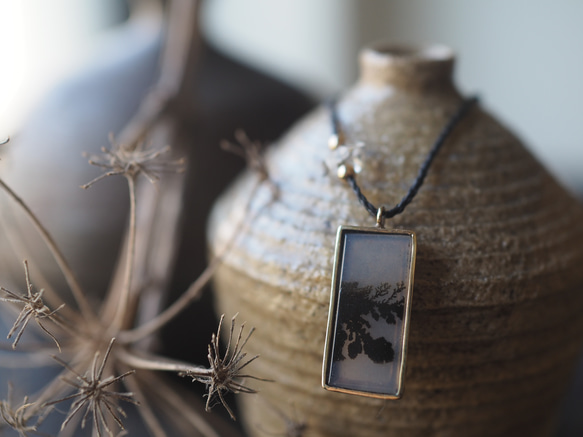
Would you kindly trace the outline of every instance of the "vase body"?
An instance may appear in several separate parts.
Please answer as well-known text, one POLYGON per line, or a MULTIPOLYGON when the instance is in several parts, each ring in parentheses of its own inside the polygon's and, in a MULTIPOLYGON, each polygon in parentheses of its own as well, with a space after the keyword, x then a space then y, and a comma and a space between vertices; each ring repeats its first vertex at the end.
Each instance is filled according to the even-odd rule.
MULTIPOLYGON (((215 277, 218 313, 236 314, 258 329, 247 346, 249 353, 262 355, 252 366, 252 374, 276 381, 253 386, 261 390, 261 399, 241 395, 240 402, 249 434, 260 436, 263 430, 284 432, 286 417, 306 422, 306 436, 543 436, 552 434, 555 413, 577 357, 582 337, 583 279, 583 209, 542 167, 513 134, 478 106, 473 108, 448 139, 433 164, 421 190, 404 212, 389 221, 386 226, 417 232, 417 251, 404 396, 395 402, 325 391, 320 384, 336 230, 339 225, 374 226, 375 222, 361 206, 351 188, 323 166, 337 156, 326 146, 332 129, 327 108, 319 108, 302 120, 268 152, 267 163, 280 194, 270 202, 259 196, 252 205, 252 216, 215 277)), ((413 48, 390 46, 364 50, 361 56, 361 79, 338 100, 338 115, 349 144, 361 142, 358 184, 373 204, 393 206, 406 194, 436 137, 463 100, 452 83, 453 56, 447 48, 436 46, 413 48)), ((214 208, 209 235, 211 251, 220 251, 240 217, 255 176, 246 174, 230 189, 214 208)))

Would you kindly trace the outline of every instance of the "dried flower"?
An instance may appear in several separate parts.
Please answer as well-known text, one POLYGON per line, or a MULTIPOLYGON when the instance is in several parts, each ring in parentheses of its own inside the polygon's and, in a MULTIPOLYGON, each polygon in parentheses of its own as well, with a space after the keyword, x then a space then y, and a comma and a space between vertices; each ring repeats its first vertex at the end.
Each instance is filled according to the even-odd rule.
POLYGON ((40 328, 52 338, 60 351, 60 345, 56 338, 41 322, 42 319, 48 319, 57 322, 54 316, 56 312, 62 308, 64 304, 52 311, 42 301, 43 289, 37 292, 33 292, 33 287, 31 283, 27 261, 25 259, 24 263, 27 291, 27 295, 19 295, 0 286, 0 291, 4 292, 9 297, 0 297, 0 300, 7 302, 18 304, 24 304, 21 311, 9 332, 7 338, 10 339, 16 332, 16 336, 12 346, 15 349, 25 329, 32 318, 34 318, 40 328))
POLYGON ((244 131, 238 129, 235 133, 235 137, 238 143, 237 145, 227 141, 221 141, 221 148, 245 159, 248 168, 252 171, 259 175, 261 181, 266 181, 270 180, 269 172, 266 163, 263 153, 263 148, 259 142, 250 140, 244 131))
POLYGON ((207 375, 202 375, 189 371, 181 372, 179 376, 189 376, 195 381, 204 383, 207 387, 208 392, 207 395, 206 410, 209 411, 212 407, 215 396, 218 396, 220 402, 225 408, 233 420, 236 420, 235 416, 223 397, 223 393, 227 392, 252 394, 258 392, 257 391, 244 385, 240 382, 242 379, 249 378, 264 381, 268 380, 241 373, 244 368, 260 356, 256 355, 245 361, 247 355, 243 349, 253 332, 254 328, 250 330, 245 339, 241 342, 244 324, 241 325, 237 338, 231 351, 236 315, 232 318, 230 332, 225 354, 222 358, 220 352, 220 331, 224 319, 224 315, 222 315, 219 322, 219 326, 216 335, 213 333, 208 349, 208 356, 211 372, 207 375))
MULTIPOLYGON (((108 176, 121 175, 127 179, 130 199, 129 223, 122 255, 119 262, 116 278, 100 306, 89 299, 54 239, 29 206, 0 177, 0 187, 31 222, 52 255, 64 276, 76 303, 57 314, 49 309, 59 306, 60 290, 45 292, 43 301, 43 290, 34 292, 25 262, 28 294, 20 295, 1 288, 0 300, 24 306, 9 335, 15 335, 14 348, 33 317, 60 348, 58 341, 43 325, 46 318, 63 330, 57 334, 63 348, 60 358, 52 357, 63 367, 62 374, 67 376, 48 380, 33 396, 34 403, 27 403, 27 397, 21 407, 13 408, 10 402, 0 401, 3 424, 0 419, 0 428, 9 425, 22 436, 37 432, 41 418, 33 426, 31 418, 57 410, 50 407, 67 401, 72 405, 61 424, 65 434, 78 435, 78 423, 84 428, 88 419, 94 423, 90 435, 112 435, 111 427, 118 436, 126 434, 122 420, 125 414, 119 403, 141 401, 138 410, 150 435, 167 435, 167 430, 179 430, 186 435, 219 436, 199 414, 198 408, 185 401, 173 386, 150 371, 180 372, 206 384, 209 389, 207 410, 217 396, 234 418, 223 398, 224 391, 251 393, 255 391, 241 384, 240 379, 251 376, 241 374, 242 369, 257 357, 246 360, 242 350, 251 333, 241 342, 243 327, 232 351, 230 345, 234 329, 232 325, 226 356, 219 356, 219 334, 213 335, 209 354, 210 368, 178 362, 149 354, 145 339, 156 332, 196 299, 241 231, 237 229, 223 251, 183 296, 167 309, 151 319, 151 323, 138 324, 140 310, 143 306, 144 291, 162 293, 170 267, 150 275, 151 266, 163 257, 173 257, 178 239, 174 235, 180 209, 163 208, 163 214, 158 214, 164 196, 149 197, 151 190, 140 190, 140 198, 152 199, 144 209, 137 210, 137 185, 142 182, 140 174, 153 184, 164 177, 163 173, 183 171, 185 160, 171 157, 168 147, 149 147, 145 141, 155 133, 157 138, 173 138, 176 128, 163 129, 175 106, 171 104, 182 89, 182 80, 191 76, 184 74, 193 39, 185 36, 195 35, 197 3, 170 0, 169 7, 168 41, 173 43, 166 49, 171 56, 163 55, 161 80, 143 100, 137 113, 121 132, 123 144, 110 137, 111 146, 102 150, 102 154, 89 156, 89 163, 103 169, 102 174, 83 186, 87 188, 108 176), (175 241, 158 254, 158 241, 175 241), (156 256, 141 256, 144 251, 157 250, 156 256), (119 339, 114 349, 113 340, 105 347, 112 336, 119 339), (125 378, 136 371, 135 377, 125 378), (138 228, 142 220, 146 226, 138 228)), ((260 157, 259 148, 240 133, 237 140, 247 144, 250 166, 267 178, 266 168, 260 157)), ((21 353, 33 366, 40 353, 36 345, 29 345, 21 353)), ((183 177, 170 177, 169 182, 183 184, 183 177)), ((248 210, 258 185, 251 193, 245 215, 248 210)), ((0 367, 7 366, 7 361, 0 361, 0 367)))
POLYGON ((87 417, 91 414, 94 428, 99 437, 102 437, 102 428, 110 436, 114 435, 107 425, 105 414, 106 410, 121 429, 125 429, 120 416, 127 417, 124 411, 117 403, 118 399, 138 405, 131 392, 118 392, 109 390, 110 386, 120 381, 129 375, 135 373, 134 369, 116 377, 110 376, 102 380, 104 370, 115 340, 114 338, 110 342, 100 366, 97 365, 100 353, 96 352, 90 369, 83 376, 65 362, 57 357, 52 357, 76 376, 76 382, 64 378, 63 381, 77 389, 76 393, 57 400, 46 403, 47 406, 52 405, 72 399, 75 399, 60 429, 64 429, 74 416, 85 407, 85 410, 81 422, 81 428, 85 427, 87 417))
MULTIPOLYGON (((0 401, 0 415, 4 421, 4 424, 17 432, 20 437, 26 437, 30 435, 30 433, 37 433, 37 428, 45 417, 41 417, 34 425, 29 424, 30 418, 26 411, 35 404, 33 403, 29 403, 26 395, 21 405, 15 408, 12 405, 12 384, 9 383, 8 388, 8 395, 6 400, 0 401)), ((2 427, 0 423, 0 431, 2 427)))
MULTIPOLYGON (((253 331, 252 329, 243 340, 243 325, 234 339, 235 319, 233 317, 226 354, 220 355, 220 331, 224 317, 222 317, 217 334, 213 334, 208 350, 209 368, 175 361, 149 354, 136 344, 140 340, 156 332, 185 308, 197 297, 224 256, 220 254, 181 298, 146 324, 134 326, 129 315, 135 314, 140 294, 135 294, 136 299, 130 299, 133 290, 132 277, 135 269, 141 269, 135 264, 137 217, 136 178, 142 172, 152 181, 157 175, 158 167, 150 167, 151 161, 158 158, 163 151, 142 153, 137 161, 121 164, 119 147, 114 145, 101 166, 112 170, 91 182, 87 186, 110 174, 123 174, 127 179, 130 196, 130 215, 127 245, 123 257, 122 280, 113 286, 100 309, 94 308, 88 301, 84 292, 51 235, 42 225, 34 213, 14 191, 0 179, 0 189, 4 190, 32 221, 63 272, 79 308, 68 308, 59 315, 55 314, 63 305, 52 311, 43 301, 43 290, 35 292, 30 280, 28 266, 25 261, 27 294, 22 296, 5 289, 0 289, 5 295, 1 300, 24 306, 9 334, 16 336, 13 348, 17 345, 32 317, 60 348, 59 341, 44 327, 42 319, 48 319, 63 329, 64 338, 58 338, 64 345, 62 358, 52 357, 69 372, 75 375, 74 379, 58 378, 48 383, 35 397, 36 402, 20 416, 15 416, 13 410, 7 409, 4 414, 17 426, 30 432, 33 428, 26 428, 27 421, 42 409, 68 400, 73 402, 60 428, 76 426, 76 417, 84 429, 88 418, 93 421, 93 433, 101 437, 104 433, 112 437, 111 423, 115 421, 121 430, 125 432, 122 419, 126 414, 118 404, 122 401, 136 403, 133 396, 141 401, 139 411, 148 429, 155 435, 162 435, 165 425, 152 410, 148 397, 153 388, 141 377, 123 380, 135 371, 170 371, 206 384, 208 390, 206 406, 207 411, 216 403, 221 402, 234 420, 234 415, 224 399, 225 392, 248 393, 257 392, 241 382, 245 378, 262 379, 241 373, 257 356, 246 360, 247 354, 242 351, 253 331), (121 343, 112 352, 113 340, 109 345, 101 362, 97 351, 91 360, 92 351, 105 349, 102 345, 112 337, 119 337, 121 343), (118 383, 131 388, 131 392, 117 391, 111 386, 118 383), (128 369, 135 369, 115 377, 113 370, 120 373, 128 369), (80 371, 84 366, 90 367, 85 373, 80 371)), ((199 417, 195 407, 178 402, 171 386, 159 379, 155 391, 159 397, 180 407, 181 415, 173 416, 177 429, 192 429, 209 436, 217 434, 199 417)), ((258 181, 244 210, 246 213, 261 182, 258 181)), ((222 253, 227 252, 239 234, 234 234, 222 253)), ((144 234, 141 238, 151 238, 144 234)), ((47 293, 47 298, 54 296, 47 293)))
POLYGON ((110 133, 110 138, 111 148, 102 147, 102 155, 88 155, 90 164, 106 170, 106 172, 80 187, 86 189, 101 180, 109 176, 119 175, 123 175, 129 178, 135 178, 141 173, 152 183, 157 182, 160 178, 159 174, 167 172, 180 172, 184 171, 185 160, 183 158, 175 160, 164 160, 162 157, 170 152, 170 147, 166 146, 161 148, 146 148, 143 142, 132 148, 116 142, 114 136, 110 133))

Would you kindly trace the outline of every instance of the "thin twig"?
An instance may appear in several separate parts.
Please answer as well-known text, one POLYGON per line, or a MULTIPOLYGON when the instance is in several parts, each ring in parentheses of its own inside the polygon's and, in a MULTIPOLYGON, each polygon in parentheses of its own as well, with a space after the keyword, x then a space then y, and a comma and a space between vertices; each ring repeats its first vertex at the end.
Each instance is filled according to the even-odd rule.
MULTIPOLYGON (((154 395, 159 404, 159 408, 164 408, 170 412, 177 413, 181 420, 185 420, 204 437, 220 437, 220 435, 192 405, 187 397, 185 400, 186 394, 180 394, 170 386, 158 375, 154 373, 143 379, 143 382, 154 395)), ((189 399, 192 401, 195 399, 189 399)))
POLYGON ((211 375, 213 371, 201 366, 194 366, 190 364, 175 360, 171 360, 164 357, 159 357, 154 355, 141 353, 139 355, 135 352, 120 348, 116 353, 117 358, 132 368, 143 370, 165 371, 178 373, 181 372, 191 372, 202 377, 207 377, 211 375))
POLYGON ((121 132, 118 137, 120 143, 124 144, 130 150, 143 141, 151 130, 163 116, 172 100, 178 95, 188 77, 186 73, 189 54, 192 55, 193 47, 199 41, 197 23, 199 0, 171 0, 169 4, 167 33, 161 60, 161 69, 159 78, 156 84, 143 100, 134 116, 121 132))
POLYGON ((135 178, 129 175, 127 178, 130 197, 130 214, 129 233, 125 267, 124 281, 119 298, 117 309, 112 322, 112 329, 116 332, 123 327, 131 289, 134 264, 136 240, 136 193, 135 178))
MULTIPOLYGON (((129 378, 124 381, 124 383, 131 392, 133 392, 136 399, 140 405, 138 411, 148 428, 148 431, 155 437, 165 437, 167 436, 160 422, 154 413, 147 398, 144 394, 141 385, 137 378, 129 378)), ((126 372, 130 369, 126 367, 126 372)))
POLYGON ((68 386, 62 380, 68 372, 65 368, 48 385, 44 387, 37 396, 34 396, 35 402, 30 410, 27 410, 26 418, 30 418, 40 414, 40 412, 46 408, 45 403, 52 398, 61 394, 69 392, 68 386))
MULTIPOLYGON (((192 47, 198 43, 197 16, 199 0, 171 0, 168 4, 168 22, 166 40, 161 59, 161 71, 157 83, 143 100, 134 116, 118 136, 117 143, 122 144, 129 153, 146 140, 146 137, 159 128, 170 103, 179 96, 179 92, 184 86, 183 82, 190 76, 185 73, 187 66, 186 61, 192 53, 192 47)), ((112 311, 118 319, 117 296, 119 290, 112 288, 104 306, 105 310, 103 314, 107 315, 112 311), (111 310, 112 304, 117 307, 111 310)), ((136 272, 144 269, 136 266, 136 272)))
POLYGON ((189 287, 187 291, 168 308, 150 321, 133 330, 119 333, 120 343, 131 343, 136 342, 150 335, 158 330, 172 320, 190 304, 200 297, 202 291, 208 283, 221 263, 226 252, 225 250, 221 255, 215 257, 193 284, 189 287))
POLYGON ((132 330, 119 333, 118 338, 120 343, 130 343, 138 341, 154 333, 172 320, 192 303, 199 298, 204 288, 209 282, 212 277, 241 234, 241 229, 244 222, 248 219, 247 215, 251 204, 254 199, 256 193, 264 181, 260 179, 254 185, 244 208, 244 213, 239 223, 234 226, 234 230, 220 254, 216 255, 202 273, 175 302, 157 316, 148 322, 132 330))
POLYGON ((19 205, 41 236, 43 240, 53 256, 64 276, 69 286, 83 316, 90 321, 94 322, 98 321, 89 303, 86 298, 81 286, 71 268, 53 238, 37 217, 23 200, 0 178, 0 186, 8 195, 11 199, 19 205))

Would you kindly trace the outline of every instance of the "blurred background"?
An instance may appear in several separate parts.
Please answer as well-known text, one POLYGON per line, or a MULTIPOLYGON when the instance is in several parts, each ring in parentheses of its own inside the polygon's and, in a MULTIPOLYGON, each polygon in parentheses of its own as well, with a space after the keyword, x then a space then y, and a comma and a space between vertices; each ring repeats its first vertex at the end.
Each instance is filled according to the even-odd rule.
MULTIPOLYGON (((583 199, 583 2, 575 0, 540 0, 534 3, 523 0, 396 0, 374 1, 344 0, 213 0, 204 2, 201 13, 201 30, 207 43, 231 58, 280 80, 318 101, 339 92, 352 84, 358 77, 357 55, 360 48, 368 42, 385 39, 407 42, 438 42, 451 46, 457 53, 456 83, 465 94, 479 93, 483 104, 517 133, 564 185, 583 199)), ((11 135, 16 145, 22 132, 34 125, 42 126, 40 137, 60 138, 67 126, 76 133, 67 139, 79 149, 78 138, 92 128, 96 148, 104 144, 108 131, 119 129, 136 108, 142 95, 155 76, 155 64, 163 28, 160 7, 155 0, 137 0, 128 3, 122 0, 29 0, 25 2, 0 0, 0 139, 11 135), (82 83, 85 89, 107 89, 114 72, 124 71, 125 81, 118 91, 110 91, 107 100, 117 96, 117 104, 92 105, 92 99, 106 98, 104 93, 75 94, 72 83, 82 83), (61 112, 73 100, 76 106, 68 112, 61 112), (101 118, 87 125, 95 113, 101 118), (126 87, 130 96, 125 100, 122 93, 126 87), (78 95, 93 96, 80 101, 78 95)), ((581 435, 583 422, 579 407, 583 401, 583 371, 580 372, 565 403, 560 421, 560 436, 581 435)), ((39 144, 39 138, 29 133, 21 142, 39 144)), ((9 160, 1 160, 0 165, 9 165, 9 160)), ((70 235, 71 225, 62 231, 70 235)), ((84 175, 79 178, 81 183, 88 180, 84 175)), ((57 221, 62 221, 62 214, 58 211, 57 221)))
MULTIPOLYGON (((234 58, 276 76, 319 99, 326 97, 350 85, 357 77, 357 55, 359 48, 368 42, 380 39, 389 39, 407 42, 441 42, 454 48, 458 55, 456 77, 458 85, 465 93, 480 93, 483 102, 525 140, 532 150, 563 183, 583 196, 583 80, 583 25, 583 2, 575 0, 541 0, 536 2, 493 0, 486 2, 478 0, 390 0, 379 2, 351 0, 245 0, 214 0, 203 5, 203 32, 210 43, 234 58)), ((66 76, 94 61, 111 33, 127 16, 128 8, 122 0, 64 0, 15 2, 3 0, 0 4, 0 16, 4 18, 0 31, 0 135, 14 134, 43 94, 66 76)), ((147 32, 156 33, 156 21, 153 15, 147 32)))
POLYGON ((261 0, 217 0, 209 3, 206 13, 206 31, 213 42, 226 51, 262 67, 311 92, 323 96, 350 85, 357 76, 356 56, 359 48, 368 42, 380 39, 389 39, 407 42, 440 42, 454 48, 458 55, 457 82, 463 92, 480 94, 484 104, 509 124, 564 183, 581 192, 583 188, 583 82, 583 3, 575 0, 544 0, 533 2, 518 0, 467 1, 449 0, 392 0, 388 1, 322 0, 315 2, 308 0, 279 1, 261 0))

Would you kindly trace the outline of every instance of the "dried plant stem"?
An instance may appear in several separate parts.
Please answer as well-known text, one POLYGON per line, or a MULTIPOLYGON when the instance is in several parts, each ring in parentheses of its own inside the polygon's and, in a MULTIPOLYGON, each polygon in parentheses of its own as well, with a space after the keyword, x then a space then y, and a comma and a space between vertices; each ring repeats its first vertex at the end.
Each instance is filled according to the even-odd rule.
MULTIPOLYGON (((168 112, 169 105, 175 101, 186 80, 190 77, 187 73, 189 65, 187 60, 192 58, 199 40, 197 24, 197 16, 200 0, 170 0, 168 4, 168 21, 166 39, 161 60, 161 69, 158 81, 142 101, 135 115, 123 129, 117 137, 117 142, 123 145, 125 150, 130 151, 135 149, 159 126, 163 116, 168 112)), ((124 283, 122 294, 128 294, 114 300, 114 296, 119 290, 110 290, 110 298, 105 306, 106 310, 113 304, 119 301, 125 307, 123 312, 118 305, 113 312, 114 327, 121 328, 124 322, 122 318, 128 308, 129 292, 124 283)), ((135 245, 129 240, 130 251, 135 249, 135 245)), ((128 232, 132 232, 131 224, 128 232)))
POLYGON ((221 253, 215 256, 202 273, 176 301, 152 320, 130 331, 122 332, 117 336, 120 343, 130 343, 139 341, 154 333, 176 317, 179 313, 186 309, 189 305, 199 298, 204 288, 209 282, 217 269, 236 241, 241 234, 241 229, 244 223, 248 218, 248 214, 250 206, 259 188, 260 188, 264 180, 258 180, 253 187, 244 208, 244 212, 240 222, 235 225, 234 230, 222 250, 221 253))
MULTIPOLYGON (((155 437, 166 437, 167 435, 158 419, 154 413, 147 398, 142 389, 141 384, 136 381, 135 378, 129 378, 123 382, 130 391, 134 393, 134 396, 141 406, 137 410, 148 427, 151 434, 155 437)), ((130 368, 125 368, 126 373, 130 368)))
POLYGON ((187 80, 186 76, 189 69, 189 61, 198 60, 198 53, 193 53, 200 42, 200 38, 198 32, 198 12, 201 0, 172 0, 169 5, 168 16, 168 28, 167 39, 162 57, 161 65, 162 65, 159 83, 162 88, 166 89, 175 94, 179 92, 187 80))
MULTIPOLYGON (((66 428, 60 430, 57 437, 77 437, 76 434, 78 434, 78 429, 80 428, 80 424, 82 420, 82 415, 76 415, 70 420, 66 428)), ((92 431, 92 436, 96 437, 93 430, 92 431)))
MULTIPOLYGON (((11 214, 4 214, 5 210, 0 212, 2 216, 0 226, 3 226, 3 232, 10 250, 15 254, 16 258, 23 259, 27 258, 31 261, 31 265, 35 263, 31 260, 35 257, 29 248, 28 250, 21 236, 20 225, 11 214)), ((49 307, 57 307, 62 305, 63 301, 58 295, 41 271, 37 270, 34 275, 37 288, 45 290, 44 299, 49 307)), ((82 319, 80 313, 70 306, 64 306, 58 313, 70 322, 78 323, 82 319)))
POLYGON ((74 325, 68 320, 58 314, 53 314, 50 320, 57 326, 70 335, 81 339, 85 339, 92 334, 87 330, 87 326, 82 323, 78 323, 74 325))
POLYGON ((167 323, 173 319, 190 304, 200 297, 202 291, 212 277, 222 260, 226 252, 219 256, 215 257, 193 284, 189 287, 187 291, 168 308, 150 321, 133 330, 120 333, 119 337, 120 343, 131 343, 136 342, 150 335, 160 329, 167 323))
POLYGON ((200 366, 194 366, 190 364, 153 355, 142 353, 138 355, 123 348, 120 348, 116 353, 117 358, 132 368, 143 370, 165 371, 177 373, 183 372, 187 372, 196 376, 205 377, 211 376, 213 374, 213 370, 200 366))
MULTIPOLYGON (((189 436, 193 435, 193 425, 187 420, 186 416, 193 414, 191 410, 184 408, 188 405, 185 399, 178 409, 170 405, 161 397, 159 389, 149 391, 154 405, 157 411, 164 415, 169 423, 172 423, 172 429, 173 435, 180 436, 189 436)), ((199 433, 194 433, 194 435, 199 436, 199 433)), ((169 388, 164 388, 170 390, 169 388)))
MULTIPOLYGON (((168 111, 169 105, 175 100, 188 77, 186 71, 188 66, 187 61, 198 41, 197 14, 200 0, 171 0, 168 4, 168 22, 166 40, 162 57, 160 75, 158 81, 142 101, 135 115, 123 129, 117 137, 117 142, 123 145, 124 149, 128 151, 134 150, 154 131, 159 127, 163 117, 168 111)), ((127 312, 129 304, 130 291, 127 287, 127 276, 119 297, 120 289, 110 290, 110 295, 105 306, 107 315, 107 309, 115 305, 113 320, 115 321, 114 328, 121 329, 126 321, 121 320, 127 312), (124 307, 124 311, 121 310, 117 302, 121 303, 124 307)), ((135 245, 129 235, 128 242, 129 251, 135 250, 135 245)), ((130 224, 129 232, 135 232, 135 228, 130 224)), ((126 269, 124 276, 128 274, 126 269)))
POLYGON ((132 277, 134 269, 134 265, 136 242, 136 192, 135 177, 129 175, 127 178, 130 197, 130 214, 128 243, 125 264, 124 280, 116 309, 111 326, 111 329, 116 333, 121 329, 126 321, 124 319, 127 315, 127 311, 132 283, 132 277))
POLYGON ((162 116, 166 110, 171 99, 172 95, 156 84, 153 89, 149 92, 143 100, 137 112, 132 119, 121 132, 117 137, 117 141, 125 146, 128 150, 132 150, 139 144, 144 141, 147 135, 152 128, 162 116))
POLYGON ((67 370, 63 370, 59 375, 51 380, 50 384, 43 388, 38 395, 33 398, 34 402, 26 412, 25 417, 28 420, 38 415, 41 415, 43 411, 46 407, 45 403, 55 396, 56 396, 68 390, 67 385, 62 380, 68 372, 67 370))
POLYGON ((91 322, 97 322, 96 317, 77 279, 68 263, 53 238, 37 217, 23 200, 0 178, 0 186, 8 195, 24 212, 41 236, 61 270, 69 286, 83 316, 91 322))
POLYGON ((183 87, 185 82, 189 56, 198 42, 197 15, 200 0, 171 0, 169 4, 167 34, 161 61, 161 71, 158 81, 142 102, 136 114, 124 128, 118 136, 118 141, 130 150, 142 142, 166 111, 169 105, 183 87))
POLYGON ((188 424, 196 429, 205 437, 220 437, 220 434, 215 431, 211 426, 192 405, 193 399, 185 399, 186 394, 179 394, 163 381, 159 375, 152 373, 148 375, 148 378, 143 378, 143 382, 152 393, 155 394, 155 399, 158 400, 159 408, 165 408, 168 414, 173 413, 177 420, 186 420, 188 424))

